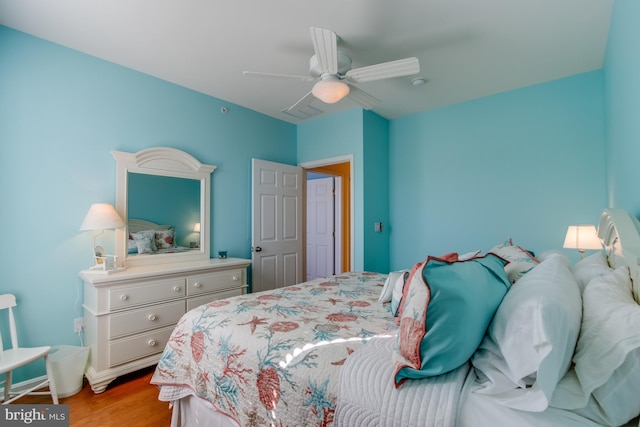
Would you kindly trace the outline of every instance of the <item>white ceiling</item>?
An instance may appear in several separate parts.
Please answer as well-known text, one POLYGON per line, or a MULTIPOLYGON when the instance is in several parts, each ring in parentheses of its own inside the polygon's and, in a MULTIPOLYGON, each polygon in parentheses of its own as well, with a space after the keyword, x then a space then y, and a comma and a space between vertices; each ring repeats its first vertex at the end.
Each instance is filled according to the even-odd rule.
MULTIPOLYGON (((142 72, 292 123, 301 121, 281 112, 310 91, 312 82, 249 78, 242 75, 245 70, 308 76, 310 57, 314 54, 309 32, 311 26, 334 30, 340 38, 339 47, 352 57, 354 68, 412 56, 419 57, 421 72, 417 75, 357 85, 382 101, 372 110, 389 119, 601 68, 603 63, 613 0, 289 0, 237 0, 225 2, 217 0, 0 0, 0 24, 142 72), (417 76, 427 79, 427 84, 415 88, 410 82, 417 76)), ((317 100, 311 105, 328 114, 356 107, 352 100, 346 99, 330 106, 317 100)))

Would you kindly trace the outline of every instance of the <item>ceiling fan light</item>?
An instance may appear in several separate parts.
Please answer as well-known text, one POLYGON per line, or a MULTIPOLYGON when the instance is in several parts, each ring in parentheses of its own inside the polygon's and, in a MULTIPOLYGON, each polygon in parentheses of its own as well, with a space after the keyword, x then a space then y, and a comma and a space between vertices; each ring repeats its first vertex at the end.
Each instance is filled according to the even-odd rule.
POLYGON ((342 81, 329 79, 319 81, 315 84, 312 90, 312 94, 317 98, 326 103, 331 104, 335 103, 339 101, 349 94, 350 89, 348 85, 342 81))

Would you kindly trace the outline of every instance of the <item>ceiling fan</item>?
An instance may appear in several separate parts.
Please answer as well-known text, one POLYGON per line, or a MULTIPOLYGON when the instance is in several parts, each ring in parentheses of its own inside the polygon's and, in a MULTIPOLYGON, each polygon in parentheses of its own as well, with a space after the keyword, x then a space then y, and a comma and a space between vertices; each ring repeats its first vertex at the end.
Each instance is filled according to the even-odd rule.
POLYGON ((302 81, 316 81, 311 91, 290 107, 281 111, 299 118, 306 118, 322 111, 309 105, 316 99, 330 104, 335 103, 347 96, 367 110, 377 105, 380 101, 368 93, 351 84, 360 83, 416 74, 420 71, 418 58, 413 57, 352 69, 352 62, 349 56, 337 49, 338 36, 332 30, 311 27, 310 32, 315 54, 310 58, 310 76, 302 76, 244 71, 243 75, 249 77, 260 77, 286 79, 302 81))

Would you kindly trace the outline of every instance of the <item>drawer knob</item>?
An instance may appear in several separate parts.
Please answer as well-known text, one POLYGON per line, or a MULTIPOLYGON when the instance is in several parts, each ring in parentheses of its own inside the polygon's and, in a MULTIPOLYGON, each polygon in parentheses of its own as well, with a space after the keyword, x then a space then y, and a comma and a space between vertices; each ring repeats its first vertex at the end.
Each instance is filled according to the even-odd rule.
POLYGON ((155 340, 151 339, 148 342, 148 346, 151 347, 155 347, 157 343, 156 342, 155 340))
POLYGON ((201 288, 202 286, 202 284, 198 282, 196 282, 195 284, 194 282, 194 287, 197 288, 201 288))
POLYGON ((123 295, 120 296, 120 298, 123 302, 124 301, 128 300, 128 296, 123 294, 123 295))
POLYGON ((182 289, 178 286, 176 286, 172 289, 176 292, 178 292, 182 289))
POLYGON ((148 317, 149 320, 151 321, 155 321, 156 319, 156 315, 154 314, 150 314, 148 317))

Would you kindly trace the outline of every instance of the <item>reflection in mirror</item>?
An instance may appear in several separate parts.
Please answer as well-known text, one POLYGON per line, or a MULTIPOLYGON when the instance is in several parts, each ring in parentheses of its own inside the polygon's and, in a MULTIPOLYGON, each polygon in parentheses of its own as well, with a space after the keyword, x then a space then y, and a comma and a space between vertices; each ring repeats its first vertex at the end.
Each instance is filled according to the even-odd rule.
POLYGON ((155 147, 132 153, 112 151, 117 164, 116 179, 116 209, 121 216, 127 219, 127 227, 123 229, 116 229, 116 254, 122 266, 138 266, 210 259, 210 209, 211 175, 216 166, 203 164, 187 153, 176 149, 164 147, 155 147))
POLYGON ((198 250, 199 233, 194 232, 195 224, 200 224, 200 181, 192 179, 151 175, 136 173, 129 173, 128 182, 128 217, 127 221, 129 229, 128 256, 134 256, 145 251, 145 231, 155 231, 155 245, 151 244, 151 254, 172 253, 190 250, 198 250), (158 225, 146 225, 140 220, 147 221, 158 225), (132 224, 132 220, 137 220, 135 228, 132 224))

